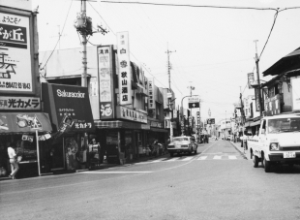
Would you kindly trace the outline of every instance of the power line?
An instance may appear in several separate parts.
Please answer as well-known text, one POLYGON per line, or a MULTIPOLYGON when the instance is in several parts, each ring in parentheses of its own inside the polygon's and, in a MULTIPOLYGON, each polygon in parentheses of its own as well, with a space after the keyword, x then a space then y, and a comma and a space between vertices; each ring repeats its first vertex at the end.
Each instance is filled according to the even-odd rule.
POLYGON ((273 10, 278 11, 278 9, 276 8, 268 8, 250 7, 245 7, 223 6, 204 5, 186 4, 175 4, 161 3, 143 2, 134 2, 116 1, 100 1, 104 3, 108 3, 127 4, 138 4, 147 5, 162 6, 166 6, 185 7, 194 7, 205 8, 209 8, 228 9, 237 9, 254 10, 273 10))
MULTIPOLYGON (((116 37, 116 34, 111 27, 109 27, 107 23, 97 10, 92 6, 90 2, 88 2, 93 9, 99 16, 104 22, 105 24, 116 37)), ((167 87, 163 84, 165 83, 163 83, 156 78, 149 70, 145 68, 145 69, 147 72, 148 73, 155 78, 156 81, 159 82, 162 86, 167 87)), ((130 55, 134 57, 139 63, 140 61, 140 60, 136 58, 136 56, 131 52, 130 51, 130 55)), ((93 45, 93 44, 89 42, 89 43, 93 45)))
POLYGON ((53 54, 56 48, 59 43, 61 37, 63 33, 66 23, 67 20, 69 15, 70 10, 74 0, 72 0, 68 10, 67 15, 65 19, 63 27, 61 33, 59 35, 58 40, 54 48, 46 61, 44 65, 41 69, 44 69, 47 64, 49 60, 53 54))

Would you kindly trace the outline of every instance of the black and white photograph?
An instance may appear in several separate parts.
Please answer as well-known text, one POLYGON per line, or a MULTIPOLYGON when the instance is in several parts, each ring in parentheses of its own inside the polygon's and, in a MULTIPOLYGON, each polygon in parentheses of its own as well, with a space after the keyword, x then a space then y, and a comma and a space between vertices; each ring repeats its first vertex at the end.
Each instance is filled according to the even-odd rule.
POLYGON ((296 0, 16 0, 0 0, 0 220, 7 220, 247 220, 258 219, 267 220, 300 220, 300 2, 296 0))

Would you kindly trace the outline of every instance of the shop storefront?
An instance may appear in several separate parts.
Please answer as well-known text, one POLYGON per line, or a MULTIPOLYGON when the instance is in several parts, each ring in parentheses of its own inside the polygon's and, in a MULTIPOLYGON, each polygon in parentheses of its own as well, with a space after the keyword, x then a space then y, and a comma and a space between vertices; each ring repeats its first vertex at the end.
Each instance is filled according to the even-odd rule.
POLYGON ((0 112, 0 135, 1 163, 5 171, 5 175, 8 176, 10 172, 10 167, 7 154, 7 148, 9 144, 15 148, 18 157, 22 158, 19 163, 20 169, 15 177, 20 178, 38 176, 40 172, 45 165, 45 163, 43 155, 46 148, 50 145, 51 135, 52 129, 49 117, 47 113, 40 112, 12 113, 0 112))
POLYGON ((164 123, 163 121, 159 121, 152 119, 148 119, 148 125, 150 126, 150 130, 148 131, 147 140, 148 144, 152 146, 153 147, 154 140, 155 141, 157 141, 163 145, 164 147, 165 148, 167 144, 167 141, 169 137, 169 129, 165 129, 164 127, 164 123))
POLYGON ((116 117, 121 120, 107 121, 95 120, 96 136, 99 137, 101 146, 103 146, 102 150, 102 155, 106 158, 108 163, 121 163, 139 158, 143 154, 140 150, 146 148, 147 141, 147 133, 150 129, 150 126, 147 125, 147 115, 143 113, 121 106, 116 106, 116 117))
MULTIPOLYGON (((68 171, 73 172, 78 169, 88 168, 89 162, 89 150, 88 145, 94 132, 94 124, 88 92, 88 88, 76 86, 43 83, 42 85, 43 99, 45 111, 49 113, 53 127, 54 132, 51 144, 47 150, 46 148, 44 157, 48 165, 45 169, 45 171, 54 172, 68 171)), ((99 163, 100 165, 100 160, 98 157, 99 163)))

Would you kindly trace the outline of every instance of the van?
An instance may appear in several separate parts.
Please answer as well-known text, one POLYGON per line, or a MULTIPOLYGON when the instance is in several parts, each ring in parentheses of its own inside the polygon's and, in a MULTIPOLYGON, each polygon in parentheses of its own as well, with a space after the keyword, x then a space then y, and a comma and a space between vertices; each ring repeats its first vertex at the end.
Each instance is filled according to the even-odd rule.
POLYGON ((289 164, 291 167, 295 164, 300 164, 300 115, 296 114, 281 114, 283 115, 269 116, 265 117, 261 119, 260 128, 258 134, 248 138, 247 143, 250 153, 250 158, 253 159, 254 167, 258 167, 258 164, 261 162, 264 168, 265 172, 270 172, 272 167, 276 164, 289 164))

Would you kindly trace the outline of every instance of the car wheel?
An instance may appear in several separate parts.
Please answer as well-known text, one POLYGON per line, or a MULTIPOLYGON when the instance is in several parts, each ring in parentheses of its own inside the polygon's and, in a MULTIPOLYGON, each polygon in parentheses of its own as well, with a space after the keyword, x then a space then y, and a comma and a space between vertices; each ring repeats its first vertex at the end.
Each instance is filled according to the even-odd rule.
POLYGON ((194 152, 195 155, 197 155, 197 147, 194 152))
POLYGON ((271 162, 266 160, 265 157, 263 161, 264 167, 265 172, 270 172, 271 170, 271 162))
POLYGON ((258 166, 259 160, 257 156, 255 155, 253 159, 254 167, 257 168, 258 166))
POLYGON ((174 155, 174 153, 172 152, 170 152, 170 156, 173 157, 174 155))

